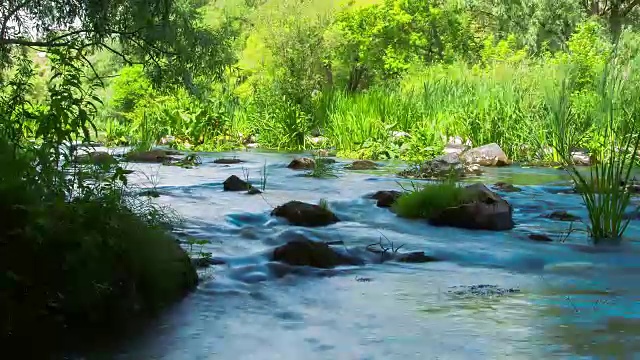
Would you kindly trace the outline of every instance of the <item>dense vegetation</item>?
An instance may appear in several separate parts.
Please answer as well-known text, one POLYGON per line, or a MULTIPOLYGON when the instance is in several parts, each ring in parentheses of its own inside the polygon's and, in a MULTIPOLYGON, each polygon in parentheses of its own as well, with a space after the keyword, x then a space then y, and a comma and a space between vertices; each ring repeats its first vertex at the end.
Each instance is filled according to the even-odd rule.
POLYGON ((72 2, 7 0, 0 4, 0 227, 0 342, 8 353, 30 358, 47 358, 50 351, 65 348, 69 339, 74 339, 76 346, 103 330, 118 330, 129 320, 142 318, 179 299, 196 286, 198 278, 187 254, 166 230, 180 220, 169 211, 131 194, 124 169, 114 162, 105 162, 99 165, 79 164, 75 140, 89 140, 95 128, 94 120, 101 100, 95 95, 101 81, 96 76, 100 63, 94 56, 102 50, 117 54, 127 63, 141 63, 168 86, 187 77, 191 66, 203 67, 213 74, 214 67, 204 66, 206 61, 217 62, 216 56, 206 56, 215 33, 197 29, 198 18, 186 4, 161 1, 126 1, 72 2), (46 51, 46 57, 37 57, 38 51, 46 51))
MULTIPOLYGON (((168 69, 186 71, 180 83, 165 84, 157 75, 165 72, 123 61, 118 54, 104 49, 96 54, 96 70, 107 86, 100 96, 105 105, 99 107, 99 125, 103 139, 110 143, 128 143, 146 147, 164 138, 172 140, 175 147, 208 150, 236 147, 252 142, 268 148, 291 149, 336 147, 341 155, 373 159, 396 158, 419 160, 439 152, 450 136, 460 136, 477 145, 496 141, 514 161, 558 161, 558 154, 551 149, 556 141, 550 127, 554 116, 550 101, 566 78, 570 78, 570 101, 582 136, 575 146, 593 149, 600 146, 599 125, 593 118, 599 102, 598 88, 602 72, 619 39, 618 67, 631 75, 626 81, 633 83, 638 35, 634 30, 639 9, 635 1, 530 0, 526 1, 474 0, 360 0, 356 1, 216 0, 197 10, 204 16, 200 25, 215 34, 215 59, 188 69, 169 64, 168 69)), ((186 45, 198 58, 199 48, 186 45)), ((635 92, 624 95, 626 99, 637 99, 635 92)))
MULTIPOLYGON (((585 197, 590 209, 593 237, 619 237, 625 229, 620 217, 628 203, 628 193, 620 193, 620 180, 627 179, 633 152, 637 149, 640 101, 637 52, 640 41, 636 28, 640 2, 633 0, 525 0, 334 0, 121 0, 77 2, 6 0, 0 4, 0 204, 3 222, 0 233, 0 330, 4 340, 38 337, 38 333, 58 334, 89 326, 101 326, 131 313, 151 311, 175 299, 195 284, 195 273, 184 253, 164 230, 174 222, 167 211, 130 195, 123 169, 116 164, 78 165, 73 142, 99 138, 110 144, 128 143, 143 149, 165 140, 178 148, 213 150, 257 143, 262 147, 284 149, 334 147, 343 155, 368 159, 401 158, 418 161, 439 153, 450 136, 459 136, 477 145, 496 141, 515 161, 559 161, 567 158, 574 147, 585 147, 611 161, 594 170, 603 183, 589 193, 604 192, 607 197, 585 197)), ((598 183, 582 181, 584 189, 598 183)), ((424 189, 420 196, 434 196, 424 189)))

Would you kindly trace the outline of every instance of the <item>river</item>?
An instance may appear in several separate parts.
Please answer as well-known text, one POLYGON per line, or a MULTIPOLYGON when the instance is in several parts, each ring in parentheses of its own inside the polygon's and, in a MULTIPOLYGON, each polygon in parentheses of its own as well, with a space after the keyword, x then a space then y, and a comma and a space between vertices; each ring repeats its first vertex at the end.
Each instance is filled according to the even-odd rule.
MULTIPOLYGON (((539 216, 554 210, 566 210, 585 219, 588 215, 579 195, 557 192, 569 186, 567 174, 557 169, 512 167, 492 169, 476 180, 489 184, 507 180, 522 188, 523 192, 499 193, 513 205, 516 228, 502 233, 429 226, 425 222, 400 219, 387 209, 378 208, 364 195, 380 190, 400 190, 398 182, 409 183, 392 175, 403 164, 389 162, 382 169, 370 171, 339 171, 336 179, 312 179, 286 167, 295 154, 253 151, 202 155, 204 164, 193 169, 145 164, 129 164, 136 171, 129 179, 141 186, 149 186, 152 178, 162 196, 155 201, 169 205, 187 219, 180 234, 212 241, 202 249, 227 262, 207 269, 197 290, 147 326, 116 345, 99 349, 83 358, 92 359, 165 359, 169 360, 240 359, 496 359, 597 358, 640 359, 640 221, 632 221, 623 247, 595 248, 587 242, 584 226, 574 224, 575 231, 568 235, 570 223, 547 219, 539 216), (266 260, 265 253, 301 235, 319 241, 342 240, 347 248, 357 252, 384 236, 405 251, 424 251, 445 261, 421 264, 387 263, 325 270, 311 270, 285 276, 266 260), (272 207, 294 200, 317 203, 323 197, 342 222, 323 228, 296 228, 268 215, 272 207), (224 192, 221 183, 232 174, 242 178, 245 171, 257 183, 266 162, 267 183, 264 195, 224 192), (526 231, 542 232, 558 240, 552 243, 535 242, 526 238, 526 231), (215 158, 236 156, 246 162, 232 165, 213 164, 215 158), (518 290, 503 294, 492 294, 493 287, 518 290), (487 285, 477 295, 464 286, 487 285)), ((349 162, 338 159, 337 169, 349 162)))

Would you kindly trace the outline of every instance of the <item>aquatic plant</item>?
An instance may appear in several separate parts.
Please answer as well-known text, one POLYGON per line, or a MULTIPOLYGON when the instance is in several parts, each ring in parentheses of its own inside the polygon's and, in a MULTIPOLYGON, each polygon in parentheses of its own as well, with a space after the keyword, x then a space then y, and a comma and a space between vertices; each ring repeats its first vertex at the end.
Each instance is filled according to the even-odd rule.
POLYGON ((168 161, 163 164, 173 166, 178 166, 184 168, 191 168, 198 165, 202 164, 202 160, 200 156, 198 154, 193 153, 189 154, 188 154, 182 159, 174 162, 168 161))
POLYGON ((323 198, 322 197, 319 201, 318 206, 322 208, 323 209, 328 210, 329 208, 329 204, 327 199, 323 198))
POLYGON ((247 185, 248 189, 249 188, 251 187, 250 176, 250 171, 247 167, 246 169, 244 166, 240 169, 242 170, 244 180, 247 185))
POLYGON ((337 178, 338 176, 336 171, 332 163, 332 160, 322 156, 314 155, 313 158, 315 163, 314 167, 305 173, 305 176, 317 178, 337 178))
POLYGON ((392 206, 395 213, 399 216, 407 218, 416 218, 429 219, 440 211, 446 208, 457 206, 466 202, 467 200, 466 192, 453 180, 446 180, 433 183, 419 185, 412 182, 413 189, 406 192, 400 196, 392 206))
POLYGON ((265 192, 267 184, 268 176, 267 167, 267 163, 265 159, 261 172, 260 186, 260 190, 263 192, 265 192))
POLYGON ((638 88, 625 77, 639 57, 634 58, 632 63, 619 64, 613 56, 603 74, 599 91, 600 99, 599 107, 593 116, 599 130, 598 146, 592 150, 597 160, 585 175, 573 163, 571 151, 581 135, 575 125, 575 119, 568 100, 569 92, 563 83, 557 102, 553 104, 554 118, 552 130, 557 140, 553 145, 581 195, 589 213, 589 233, 594 242, 621 240, 630 220, 623 217, 630 202, 631 194, 624 185, 629 183, 634 165, 634 159, 640 146, 640 123, 640 107, 636 101, 624 101, 629 97, 639 95, 638 88))
POLYGON ((211 259, 213 253, 204 251, 204 246, 211 243, 211 241, 206 239, 200 239, 192 237, 189 237, 186 241, 188 248, 187 252, 191 258, 197 262, 204 263, 211 259), (194 246, 199 246, 195 251, 194 246))
POLYGON ((386 260, 386 256, 389 250, 391 251, 391 256, 395 256, 397 253, 405 244, 403 244, 396 246, 387 236, 380 232, 381 236, 378 242, 367 245, 365 249, 371 252, 380 254, 380 262, 384 262, 386 260), (386 240, 387 246, 383 243, 383 238, 386 240))

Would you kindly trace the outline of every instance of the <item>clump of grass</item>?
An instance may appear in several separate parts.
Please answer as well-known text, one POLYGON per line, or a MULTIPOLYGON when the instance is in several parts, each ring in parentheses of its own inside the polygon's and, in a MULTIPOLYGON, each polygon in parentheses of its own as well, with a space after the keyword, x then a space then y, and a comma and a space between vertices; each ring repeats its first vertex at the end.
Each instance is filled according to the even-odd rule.
POLYGON ((601 106, 594 115, 595 121, 599 121, 600 135, 600 147, 594 150, 598 161, 590 169, 586 176, 575 167, 571 158, 571 149, 578 135, 572 126, 575 121, 568 98, 570 90, 563 86, 554 109, 553 128, 556 138, 563 140, 558 144, 554 144, 554 148, 564 163, 566 169, 578 188, 589 213, 589 222, 588 229, 591 237, 595 243, 606 241, 620 241, 631 219, 625 219, 624 215, 630 203, 631 193, 622 184, 628 184, 634 164, 633 159, 638 150, 640 143, 638 120, 640 116, 640 108, 635 101, 627 102, 622 99, 630 93, 638 95, 637 91, 627 85, 620 76, 622 72, 610 65, 605 69, 599 91, 601 106))
POLYGON ((328 158, 316 155, 313 158, 315 162, 315 166, 304 175, 309 177, 322 178, 339 178, 334 167, 330 160, 328 158))
POLYGON ((399 197, 393 206, 393 209, 398 216, 409 218, 414 218, 429 219, 444 209, 460 205, 466 203, 468 200, 466 191, 455 183, 455 181, 444 181, 442 182, 420 185, 412 183, 413 189, 399 197))
POLYGON ((328 210, 329 206, 328 200, 324 198, 321 198, 319 201, 318 206, 326 210, 328 210))

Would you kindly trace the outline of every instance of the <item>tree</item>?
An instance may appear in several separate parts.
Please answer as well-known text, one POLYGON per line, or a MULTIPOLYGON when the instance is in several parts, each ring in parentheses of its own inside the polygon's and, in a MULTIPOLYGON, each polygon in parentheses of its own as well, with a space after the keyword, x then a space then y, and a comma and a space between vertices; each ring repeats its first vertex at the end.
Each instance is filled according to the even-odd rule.
POLYGON ((75 1, 37 0, 4 0, 0 5, 0 72, 13 63, 12 54, 21 46, 49 52, 54 49, 64 52, 68 57, 80 60, 93 69, 89 55, 99 50, 106 50, 116 55, 128 64, 145 64, 157 82, 178 80, 190 87, 194 73, 204 71, 214 75, 221 75, 221 65, 229 62, 233 53, 228 49, 226 27, 214 32, 203 25, 199 8, 205 4, 199 0, 97 0, 75 1))
POLYGON ((547 47, 551 50, 558 50, 563 48, 577 24, 586 17, 577 0, 515 0, 511 1, 499 0, 470 0, 468 4, 470 11, 475 15, 477 20, 489 35, 496 35, 498 40, 506 39, 511 34, 515 35, 520 45, 525 45, 529 50, 534 52, 542 50, 547 47))
POLYGON ((585 12, 591 15, 600 17, 605 19, 608 23, 612 38, 614 41, 618 39, 622 30, 622 26, 626 23, 628 23, 634 10, 637 10, 640 4, 640 0, 581 0, 581 4, 585 12))
POLYGON ((421 0, 386 0, 369 6, 348 8, 337 16, 326 36, 330 40, 331 56, 334 63, 349 69, 346 90, 354 91, 375 80, 385 80, 395 78, 404 73, 413 62, 426 65, 438 62, 448 62, 459 58, 466 60, 472 58, 479 48, 477 40, 472 31, 473 22, 464 9, 453 2, 438 0, 429 1, 421 0))

